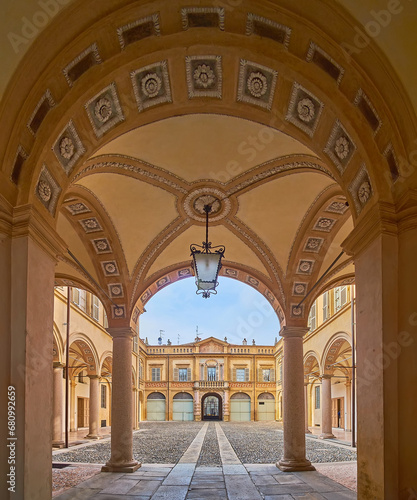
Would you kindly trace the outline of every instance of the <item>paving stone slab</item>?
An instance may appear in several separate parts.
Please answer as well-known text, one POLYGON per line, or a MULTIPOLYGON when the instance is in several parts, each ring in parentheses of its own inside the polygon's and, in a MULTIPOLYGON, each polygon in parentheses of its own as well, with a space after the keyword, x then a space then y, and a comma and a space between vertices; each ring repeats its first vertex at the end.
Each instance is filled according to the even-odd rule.
POLYGON ((252 475, 250 476, 255 485, 275 485, 277 484, 277 480, 271 475, 252 475))
POLYGON ((293 500, 293 497, 290 495, 267 495, 266 497, 265 495, 265 500, 293 500))
POLYGON ((160 486, 155 494, 151 498, 151 500, 185 500, 188 490, 188 486, 160 486))
POLYGON ((252 473, 261 475, 266 474, 270 474, 272 475, 276 474, 280 474, 284 473, 274 465, 270 464, 244 464, 245 467, 250 474, 252 474, 252 473))
POLYGON ((313 489, 320 493, 328 492, 343 491, 351 491, 347 489, 347 488, 333 480, 317 472, 313 472, 313 475, 308 472, 298 472, 293 474, 314 488, 313 489))
POLYGON ((128 492, 141 481, 137 478, 133 481, 131 480, 127 480, 123 478, 120 478, 114 481, 100 492, 103 494, 124 494, 128 492))
POLYGON ((237 474, 248 475, 248 474, 245 468, 242 464, 238 464, 234 465, 223 465, 223 474, 226 475, 235 475, 237 474))
POLYGON ((122 477, 125 473, 106 473, 102 472, 80 483, 75 487, 80 488, 92 488, 92 489, 96 488, 103 489, 113 482, 122 477))
POLYGON ((114 494, 101 494, 101 493, 91 498, 91 500, 150 500, 151 496, 129 496, 114 494))
POLYGON ((186 500, 224 500, 227 498, 226 489, 218 489, 220 490, 200 491, 193 491, 189 492, 186 498, 186 500))
POLYGON ((258 489, 265 495, 277 495, 301 493, 310 492, 314 492, 313 488, 309 485, 305 484, 278 484, 274 486, 269 485, 263 486, 258 486, 258 489))
POLYGON ((224 477, 228 496, 229 500, 261 500, 262 498, 257 489, 253 483, 248 475, 228 475, 224 477))
POLYGON ((300 494, 296 494, 292 495, 294 499, 299 500, 325 500, 325 499, 321 494, 314 492, 310 493, 300 494))
POLYGON ((344 491, 335 492, 329 493, 323 493, 323 497, 327 500, 357 500, 357 493, 350 490, 346 490, 344 491))
POLYGON ((150 496, 154 494, 159 486, 161 485, 161 481, 149 480, 142 480, 127 493, 130 495, 148 495, 150 496))
POLYGON ((222 481, 220 482, 206 482, 196 483, 192 482, 192 483, 189 487, 190 492, 192 490, 211 489, 218 489, 224 482, 222 481))
POLYGON ((93 498, 96 494, 100 493, 100 489, 95 489, 89 488, 81 489, 73 487, 67 490, 61 494, 55 497, 54 496, 54 500, 85 500, 93 498))
POLYGON ((306 482, 305 482, 295 475, 291 474, 280 474, 282 475, 277 475, 275 476, 275 480, 280 484, 306 484, 306 482))

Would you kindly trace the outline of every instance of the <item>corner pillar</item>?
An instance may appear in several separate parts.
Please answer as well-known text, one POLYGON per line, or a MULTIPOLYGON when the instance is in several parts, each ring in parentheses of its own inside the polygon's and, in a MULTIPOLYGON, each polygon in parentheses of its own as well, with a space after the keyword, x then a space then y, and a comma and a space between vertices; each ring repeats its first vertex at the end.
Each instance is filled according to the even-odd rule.
POLYGON ((91 439, 101 439, 102 437, 99 432, 99 427, 100 399, 99 395, 100 381, 100 377, 97 375, 89 375, 90 384, 89 405, 89 432, 86 438, 91 439))
POLYGON ((110 459, 102 469, 103 472, 133 472, 141 466, 133 457, 132 403, 132 339, 135 333, 130 327, 121 327, 119 328, 109 328, 108 330, 113 339, 113 359, 112 382, 112 415, 111 438, 111 455, 110 459))
POLYGON ((63 370, 64 364, 57 362, 53 362, 53 405, 52 428, 52 445, 55 447, 62 448, 65 444, 62 438, 63 422, 63 370))
POLYGON ((309 328, 294 326, 284 326, 280 333, 283 340, 284 366, 283 406, 284 428, 284 450, 282 459, 276 464, 281 470, 290 472, 295 471, 307 471, 316 470, 306 458, 305 435, 305 421, 304 414, 305 410, 304 391, 303 341, 303 337, 307 332, 309 328))

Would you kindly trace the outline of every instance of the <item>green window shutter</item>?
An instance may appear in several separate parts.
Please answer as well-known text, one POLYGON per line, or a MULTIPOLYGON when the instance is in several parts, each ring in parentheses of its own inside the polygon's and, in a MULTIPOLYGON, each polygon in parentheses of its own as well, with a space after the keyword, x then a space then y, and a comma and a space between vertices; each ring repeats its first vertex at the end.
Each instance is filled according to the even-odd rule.
POLYGON ((191 375, 192 377, 191 372, 191 368, 187 368, 187 381, 191 381, 191 375))
POLYGON ((271 369, 270 372, 270 380, 271 382, 275 382, 275 369, 271 369))
POLYGON ((245 381, 248 382, 249 380, 249 368, 245 368, 245 381))
POLYGON ((235 381, 237 380, 236 368, 233 368, 232 371, 232 380, 235 381))
POLYGON ((174 381, 178 381, 179 379, 179 370, 178 368, 174 368, 174 381))
POLYGON ((259 368, 258 371, 258 382, 262 382, 263 380, 263 372, 261 368, 259 368))

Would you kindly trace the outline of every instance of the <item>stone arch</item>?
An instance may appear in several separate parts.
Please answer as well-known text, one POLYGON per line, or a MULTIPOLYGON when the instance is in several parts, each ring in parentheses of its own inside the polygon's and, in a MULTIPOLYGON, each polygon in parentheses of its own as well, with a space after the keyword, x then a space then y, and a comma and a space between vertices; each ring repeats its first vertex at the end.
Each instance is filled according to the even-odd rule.
POLYGON ((201 420, 222 420, 223 416, 223 398, 221 393, 215 391, 211 391, 204 394, 201 398, 201 420), (209 404, 209 406, 206 402, 210 402, 210 398, 217 398, 217 403, 209 404))
POLYGON ((173 396, 173 400, 178 399, 182 399, 193 400, 193 396, 189 393, 188 392, 178 391, 180 392, 176 392, 173 396))
POLYGON ((59 329, 56 323, 54 321, 53 330, 53 358, 54 362, 58 362, 63 363, 65 362, 64 347, 64 343, 59 329))
POLYGON ((271 393, 267 392, 262 392, 264 393, 260 393, 257 398, 259 400, 275 400, 275 396, 271 393))
POLYGON ((309 350, 304 356, 304 373, 305 377, 310 376, 308 377, 315 378, 319 378, 322 373, 322 367, 318 353, 313 350, 309 350))
POLYGON ((321 362, 323 374, 329 374, 338 369, 350 377, 352 360, 344 361, 345 356, 351 357, 352 347, 351 338, 349 334, 345 332, 338 332, 329 339, 324 349, 321 362), (335 367, 335 363, 338 363, 338 358, 341 358, 340 363, 344 363, 335 367))
POLYGON ((99 370, 100 374, 103 374, 103 372, 111 376, 112 373, 113 355, 112 351, 108 350, 106 350, 101 354, 99 364, 99 370))
POLYGON ((88 376, 89 375, 95 375, 99 374, 98 370, 100 365, 99 362, 99 357, 96 349, 94 344, 88 336, 82 333, 77 332, 70 335, 69 343, 70 353, 71 351, 71 346, 76 344, 77 348, 75 353, 79 359, 83 360, 86 366, 88 376))

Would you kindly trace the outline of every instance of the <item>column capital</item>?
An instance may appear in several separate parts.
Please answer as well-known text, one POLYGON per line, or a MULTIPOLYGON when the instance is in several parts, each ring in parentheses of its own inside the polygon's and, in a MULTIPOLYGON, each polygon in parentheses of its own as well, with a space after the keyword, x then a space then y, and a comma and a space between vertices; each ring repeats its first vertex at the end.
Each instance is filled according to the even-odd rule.
POLYGON ((284 338, 289 338, 294 337, 299 338, 303 338, 305 334, 309 331, 309 327, 293 326, 283 326, 280 331, 280 336, 284 338))
POLYGON ((88 378, 91 379, 99 379, 102 377, 99 375, 95 374, 92 374, 88 375, 88 378))
POLYGON ((64 368, 65 366, 65 364, 61 362, 57 361, 54 361, 53 364, 53 368, 64 368))
POLYGON ((330 374, 324 374, 319 378, 324 379, 331 379, 332 377, 332 375, 330 374))
POLYGON ((118 338, 131 338, 135 337, 136 333, 135 330, 130 327, 113 327, 107 328, 107 332, 111 335, 113 339, 118 338))

